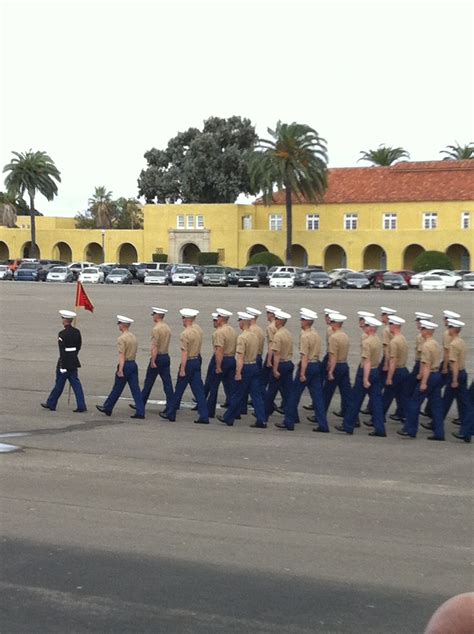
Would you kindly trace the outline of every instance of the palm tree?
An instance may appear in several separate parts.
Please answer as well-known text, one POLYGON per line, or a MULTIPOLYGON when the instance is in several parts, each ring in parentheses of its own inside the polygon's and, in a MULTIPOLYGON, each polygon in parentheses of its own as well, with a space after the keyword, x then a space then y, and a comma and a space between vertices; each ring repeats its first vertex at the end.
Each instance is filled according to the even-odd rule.
POLYGON ((108 228, 108 229, 112 228, 112 222, 115 210, 115 206, 112 197, 112 191, 106 191, 105 186, 95 187, 95 192, 88 202, 90 210, 95 217, 97 226, 103 229, 108 228))
POLYGON ((15 158, 3 168, 3 172, 9 172, 5 179, 5 184, 10 195, 22 197, 26 191, 29 198, 29 205, 31 224, 31 256, 36 258, 37 252, 35 218, 36 214, 34 204, 35 197, 37 192, 43 195, 50 202, 58 192, 57 182, 61 182, 60 173, 53 161, 44 151, 30 151, 22 153, 13 152, 15 158))
POLYGON ((381 166, 389 166, 403 158, 410 159, 410 154, 404 149, 400 147, 394 148, 381 144, 376 150, 362 151, 359 153, 363 155, 357 160, 360 161, 364 160, 370 162, 374 165, 381 166))
POLYGON ((273 139, 260 139, 250 161, 249 170, 253 191, 261 190, 265 204, 274 204, 273 192, 275 187, 279 190, 285 189, 286 213, 286 262, 291 265, 292 255, 292 210, 293 194, 310 202, 320 202, 327 188, 327 153, 326 142, 311 126, 295 123, 285 124, 278 121, 275 130, 266 129, 273 139))
POLYGON ((474 159, 474 143, 472 142, 466 145, 462 146, 456 141, 454 145, 449 145, 443 150, 439 153, 447 155, 442 160, 465 160, 474 159))

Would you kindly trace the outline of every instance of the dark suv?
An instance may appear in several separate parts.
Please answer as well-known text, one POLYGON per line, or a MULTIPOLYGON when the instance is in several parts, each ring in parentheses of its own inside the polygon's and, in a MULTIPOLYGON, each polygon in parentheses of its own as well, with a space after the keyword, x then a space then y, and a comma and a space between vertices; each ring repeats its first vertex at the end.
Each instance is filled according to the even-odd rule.
POLYGON ((37 262, 23 262, 14 273, 14 279, 17 281, 45 281, 47 275, 47 271, 41 263, 37 262))
POLYGON ((268 266, 264 265, 249 265, 244 269, 255 269, 257 272, 258 277, 260 285, 261 284, 268 284, 269 279, 268 278, 268 266))

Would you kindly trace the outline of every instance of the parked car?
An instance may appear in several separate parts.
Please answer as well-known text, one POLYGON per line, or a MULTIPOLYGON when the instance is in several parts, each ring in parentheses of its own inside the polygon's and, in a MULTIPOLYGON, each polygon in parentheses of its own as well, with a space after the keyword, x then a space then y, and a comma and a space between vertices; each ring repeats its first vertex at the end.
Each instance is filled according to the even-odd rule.
POLYGON ((0 280, 12 280, 13 278, 13 273, 9 266, 7 265, 0 265, 0 280))
POLYGON ((380 286, 383 275, 389 271, 386 269, 373 269, 369 271, 362 271, 366 276, 369 280, 371 286, 380 286))
POLYGON ((228 281, 226 271, 224 267, 220 266, 209 266, 203 268, 202 275, 202 286, 221 286, 228 287, 228 281))
POLYGON ((238 282, 238 278, 240 274, 240 269, 234 268, 230 269, 226 268, 227 273, 227 277, 229 285, 236 285, 238 282))
POLYGON ((22 264, 15 270, 14 275, 14 280, 19 281, 45 281, 47 275, 47 271, 43 267, 42 265, 37 262, 22 262, 22 264))
POLYGON ((312 272, 321 272, 321 268, 311 267, 307 267, 303 268, 299 268, 295 275, 295 286, 306 286, 312 272))
POLYGON ((144 285, 168 285, 168 278, 166 272, 159 269, 155 271, 149 271, 144 279, 144 285))
POLYGON ((347 273, 354 272, 356 272, 351 269, 343 268, 338 268, 328 271, 328 275, 332 278, 334 282, 334 286, 340 286, 340 284, 342 277, 347 273))
POLYGON ((123 268, 114 268, 109 274, 106 278, 105 281, 106 284, 132 284, 133 280, 133 276, 127 269, 123 268))
POLYGON ((105 279, 114 268, 127 268, 125 267, 121 267, 121 265, 115 264, 101 264, 96 268, 98 268, 103 272, 104 276, 104 281, 106 280, 105 279))
POLYGON ((276 273, 284 272, 286 273, 290 273, 294 278, 300 267, 290 266, 282 266, 284 265, 280 266, 272 267, 268 273, 269 279, 276 273))
POLYGON ((444 280, 440 275, 430 274, 423 276, 419 284, 419 288, 424 291, 433 290, 446 290, 446 284, 444 280))
POLYGON ((407 283, 408 284, 410 284, 411 277, 416 273, 412 270, 399 270, 395 271, 392 271, 392 273, 401 275, 407 283))
POLYGON ((72 272, 75 280, 77 280, 79 276, 80 273, 86 268, 97 266, 93 263, 89 262, 76 262, 71 264, 68 267, 72 272))
POLYGON ((252 268, 256 270, 259 279, 259 283, 262 284, 268 284, 269 280, 269 273, 268 266, 266 265, 248 265, 244 268, 249 269, 247 268, 252 268))
POLYGON ((257 270, 252 268, 245 268, 240 271, 238 276, 237 283, 238 287, 259 287, 259 279, 257 270))
POLYGON ((104 283, 105 276, 103 271, 98 267, 92 267, 84 269, 80 274, 78 279, 82 283, 104 283))
POLYGON ((366 275, 362 273, 354 272, 347 272, 340 280, 340 289, 367 289, 371 287, 370 282, 366 275))
POLYGON ((181 266, 177 265, 174 269, 171 275, 171 281, 172 285, 189 285, 196 286, 198 285, 197 278, 197 274, 192 266, 181 266))
POLYGON ((463 290, 474 290, 474 273, 468 273, 463 276, 462 281, 460 287, 463 290))
POLYGON ((412 276, 410 280, 410 285, 415 287, 420 285, 421 280, 428 275, 437 275, 441 277, 445 283, 445 286, 448 288, 458 287, 462 280, 462 277, 457 275, 452 271, 445 270, 439 269, 433 269, 433 270, 418 273, 412 276))
POLYGON ((275 272, 271 277, 269 281, 269 286, 272 288, 293 288, 295 284, 294 276, 291 272, 287 272, 281 271, 283 272, 275 272))
MULTIPOLYGON (((150 262, 152 263, 141 263, 136 266, 134 264, 133 267, 135 272, 135 276, 138 281, 143 282, 145 277, 149 271, 162 270, 166 269, 167 263, 150 262)), ((127 265, 123 266, 128 269, 128 267, 133 265, 127 265)))
POLYGON ((64 282, 62 283, 71 282, 75 279, 72 271, 66 266, 56 266, 51 268, 47 274, 46 279, 47 282, 64 282))
POLYGON ((380 288, 387 290, 408 290, 408 284, 405 280, 402 275, 397 274, 393 273, 385 273, 382 277, 380 284, 380 288))
POLYGON ((324 271, 314 271, 310 273, 310 274, 305 285, 309 288, 332 288, 334 284, 334 280, 324 271))

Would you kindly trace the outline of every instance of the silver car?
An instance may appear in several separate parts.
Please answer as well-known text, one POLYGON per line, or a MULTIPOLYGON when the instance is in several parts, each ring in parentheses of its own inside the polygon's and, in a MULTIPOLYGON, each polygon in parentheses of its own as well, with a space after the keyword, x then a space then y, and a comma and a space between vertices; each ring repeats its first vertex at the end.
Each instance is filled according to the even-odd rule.
POLYGON ((74 278, 73 271, 66 266, 56 266, 51 268, 46 277, 46 282, 72 282, 74 278))

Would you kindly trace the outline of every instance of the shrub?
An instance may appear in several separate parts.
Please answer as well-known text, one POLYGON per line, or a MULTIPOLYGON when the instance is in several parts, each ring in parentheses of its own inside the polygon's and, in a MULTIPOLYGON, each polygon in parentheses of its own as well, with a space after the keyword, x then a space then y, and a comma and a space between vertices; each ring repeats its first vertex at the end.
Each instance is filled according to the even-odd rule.
POLYGON ((258 264, 267 265, 269 268, 273 266, 281 266, 285 264, 280 257, 273 253, 266 251, 255 254, 251 257, 248 262, 247 266, 258 264))
POLYGON ((445 253, 438 251, 425 251, 416 258, 413 264, 413 270, 416 272, 422 272, 434 269, 442 269, 453 270, 453 265, 450 259, 445 253))
POLYGON ((217 265, 218 263, 218 253, 216 252, 200 252, 198 255, 198 264, 202 266, 209 265, 217 265))
POLYGON ((163 253, 154 253, 152 256, 152 261, 155 262, 167 262, 168 260, 168 255, 163 253))

